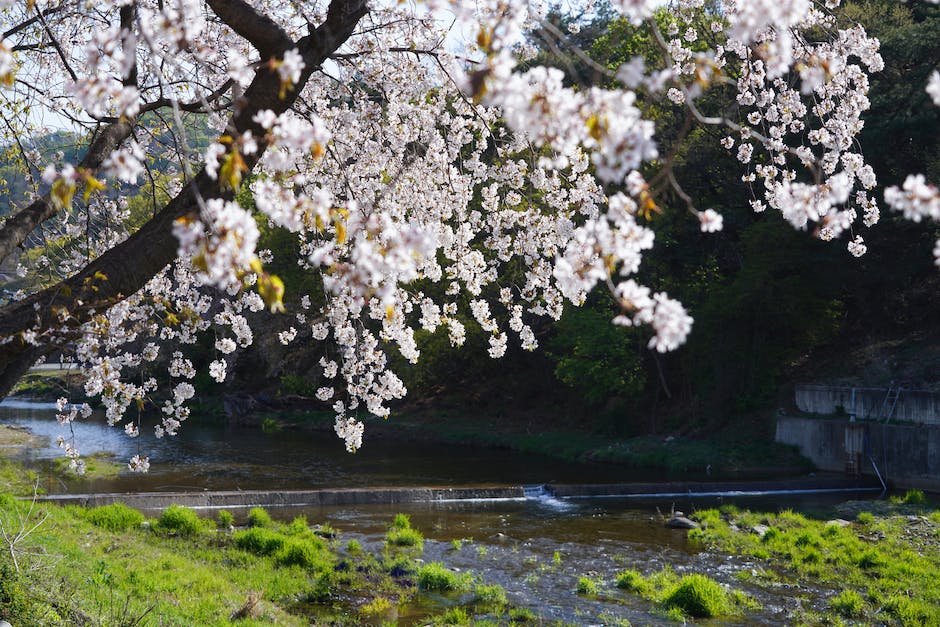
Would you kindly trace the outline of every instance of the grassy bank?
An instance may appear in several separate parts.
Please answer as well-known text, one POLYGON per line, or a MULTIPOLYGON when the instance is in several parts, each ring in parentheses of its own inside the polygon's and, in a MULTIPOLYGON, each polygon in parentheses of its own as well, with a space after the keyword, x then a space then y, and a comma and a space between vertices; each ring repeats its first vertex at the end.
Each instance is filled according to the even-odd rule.
POLYGON ((928 626, 940 623, 940 512, 927 507, 921 494, 915 491, 891 502, 871 503, 864 502, 846 506, 842 511, 854 513, 854 520, 815 520, 791 511, 774 514, 740 511, 732 507, 700 511, 695 517, 703 527, 690 532, 690 538, 710 550, 746 556, 759 561, 762 567, 741 572, 741 578, 769 588, 790 587, 802 598, 801 609, 792 616, 792 624, 805 625, 830 624, 891 624, 907 626, 928 626), (824 606, 814 606, 809 597, 813 587, 827 599, 824 606))
POLYGON ((246 528, 234 530, 231 517, 223 513, 216 521, 203 519, 187 508, 171 507, 156 519, 146 521, 140 513, 120 504, 90 509, 41 505, 3 495, 0 499, 0 549, 0 615, 19 627, 35 625, 367 625, 394 624, 401 615, 431 625, 458 624, 509 625, 535 618, 532 612, 511 606, 500 586, 487 585, 468 573, 457 574, 438 564, 422 564, 422 537, 401 514, 393 520, 384 546, 370 553, 354 540, 346 541, 331 527, 311 525, 301 516, 288 524, 274 522, 262 509, 253 511, 246 528))

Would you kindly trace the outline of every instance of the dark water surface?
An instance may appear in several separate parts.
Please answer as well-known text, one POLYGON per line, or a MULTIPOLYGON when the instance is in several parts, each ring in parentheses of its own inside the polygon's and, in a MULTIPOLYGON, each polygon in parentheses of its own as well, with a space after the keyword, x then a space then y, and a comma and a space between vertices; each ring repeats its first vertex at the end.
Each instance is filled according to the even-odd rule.
MULTIPOLYGON (((109 427, 97 413, 88 420, 73 422, 75 445, 83 456, 104 453, 123 463, 136 454, 150 456, 151 472, 143 476, 127 472, 105 480, 84 480, 65 486, 48 486, 50 492, 75 491, 87 492, 252 489, 303 489, 378 486, 574 483, 598 483, 653 479, 658 477, 607 465, 568 463, 544 456, 492 449, 370 439, 367 428, 363 447, 354 454, 347 453, 341 440, 330 432, 287 430, 266 434, 255 428, 189 422, 183 424, 178 436, 156 439, 151 429, 142 429, 139 438, 129 439, 121 428, 109 427)), ((29 453, 33 460, 53 460, 63 455, 54 442, 58 435, 70 437, 69 429, 56 423, 54 404, 8 400, 0 403, 0 423, 17 424, 46 439, 48 444, 29 453)))

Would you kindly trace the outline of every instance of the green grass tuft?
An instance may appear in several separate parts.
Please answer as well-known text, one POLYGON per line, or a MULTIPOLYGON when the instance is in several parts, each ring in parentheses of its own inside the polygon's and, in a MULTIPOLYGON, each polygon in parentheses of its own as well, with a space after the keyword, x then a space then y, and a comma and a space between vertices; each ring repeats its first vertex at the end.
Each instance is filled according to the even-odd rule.
POLYGON ((598 587, 596 582, 592 579, 587 577, 581 576, 578 580, 575 591, 578 595, 587 596, 596 596, 598 593, 598 587))
POLYGON ((645 596, 652 592, 652 584, 636 570, 626 570, 617 574, 615 582, 617 587, 626 591, 645 596))
POLYGON ((274 522, 268 512, 262 508, 256 507, 249 510, 248 519, 247 523, 250 528, 269 528, 274 526, 274 522))
POLYGON ((664 598, 664 605, 668 608, 678 608, 685 614, 699 618, 706 618, 727 615, 733 612, 733 607, 728 594, 721 585, 703 574, 691 574, 682 578, 677 587, 664 598))
POLYGON ((862 596, 856 591, 850 589, 843 591, 832 598, 829 603, 831 609, 840 615, 846 618, 859 618, 863 616, 865 612, 866 604, 862 596))
POLYGON ((489 608, 500 608, 508 604, 508 599, 505 591, 503 587, 497 584, 477 584, 474 590, 474 602, 478 604, 486 606, 489 608))
POLYGON ((418 570, 417 575, 418 586, 422 589, 428 591, 441 592, 464 591, 468 590, 471 583, 471 579, 469 575, 465 573, 461 574, 453 572, 440 563, 436 562, 432 562, 421 566, 418 570))
POLYGON ((217 515, 216 521, 216 525, 218 529, 228 531, 234 524, 234 519, 233 515, 229 512, 225 510, 220 510, 217 515))
POLYGON ((96 526, 114 532, 120 532, 139 527, 145 520, 144 514, 121 503, 114 503, 109 505, 95 507, 85 512, 85 518, 96 526))
POLYGON ((157 532, 182 536, 193 536, 198 534, 205 529, 205 524, 201 518, 191 509, 182 506, 174 505, 170 505, 161 515, 156 522, 154 528, 157 532))
POLYGON ((393 527, 387 532, 385 540, 386 544, 391 547, 408 548, 413 549, 418 552, 423 551, 423 535, 418 531, 411 528, 401 528, 393 527))

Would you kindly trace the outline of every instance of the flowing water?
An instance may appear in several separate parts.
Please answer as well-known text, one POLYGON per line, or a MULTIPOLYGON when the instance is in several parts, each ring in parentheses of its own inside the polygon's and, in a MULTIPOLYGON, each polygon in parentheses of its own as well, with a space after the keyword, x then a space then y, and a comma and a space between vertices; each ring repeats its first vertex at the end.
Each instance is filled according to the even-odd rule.
MULTIPOLYGON (((422 443, 370 442, 356 455, 347 454, 338 439, 327 433, 285 432, 264 434, 256 430, 186 424, 178 437, 158 440, 144 433, 136 440, 94 418, 73 424, 76 445, 83 454, 103 453, 121 461, 140 451, 151 456, 150 475, 124 473, 106 479, 80 480, 46 486, 50 492, 99 492, 228 489, 296 489, 420 485, 532 484, 519 500, 415 503, 393 505, 276 509, 271 513, 284 520, 303 512, 311 522, 328 522, 347 539, 357 539, 368 548, 378 548, 395 513, 406 512, 426 538, 423 559, 481 575, 488 582, 503 585, 513 603, 529 607, 547 621, 559 620, 581 625, 602 625, 622 617, 636 624, 676 624, 656 613, 651 604, 636 596, 620 592, 610 584, 618 571, 629 568, 648 573, 668 566, 679 573, 701 572, 754 596, 764 607, 743 617, 700 624, 785 624, 787 612, 803 601, 808 609, 823 605, 832 591, 749 586, 740 576, 758 567, 744 558, 704 552, 689 544, 685 531, 665 528, 661 514, 675 508, 689 511, 722 503, 722 497, 647 500, 610 498, 559 499, 539 488, 542 483, 594 483, 644 481, 656 478, 616 467, 566 463, 533 455, 422 443), (580 575, 607 582, 604 596, 593 600, 573 593, 580 575)), ((62 455, 53 440, 64 430, 54 419, 54 405, 5 401, 0 406, 0 422, 21 425, 49 442, 28 452, 30 462, 42 464, 62 455)), ((808 496, 737 498, 734 503, 755 509, 818 508, 833 504, 846 496, 808 496)), ((413 624, 453 602, 445 597, 423 595, 399 619, 399 625, 413 624)))

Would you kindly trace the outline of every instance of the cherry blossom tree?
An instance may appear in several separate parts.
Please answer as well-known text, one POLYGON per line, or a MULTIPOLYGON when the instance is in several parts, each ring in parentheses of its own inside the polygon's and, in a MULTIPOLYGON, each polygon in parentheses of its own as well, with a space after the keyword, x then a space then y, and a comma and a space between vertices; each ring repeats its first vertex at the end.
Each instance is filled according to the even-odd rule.
MULTIPOLYGON (((427 2, 216 0, 116 0, 92 3, 51 0, 1 0, 0 89, 5 136, 33 192, 30 201, 12 209, 0 228, 0 259, 12 258, 39 228, 69 240, 56 258, 39 257, 52 280, 0 308, 0 396, 42 356, 62 346, 72 347, 85 375, 85 394, 101 398, 108 420, 134 438, 142 427, 139 408, 156 397, 158 378, 138 375, 163 355, 171 385, 163 394, 157 436, 175 435, 189 414, 195 368, 176 347, 212 330, 216 337, 209 375, 226 380, 231 353, 252 343, 251 313, 267 309, 279 316, 281 342, 322 341, 320 399, 336 411, 336 431, 351 451, 362 444, 361 411, 387 417, 389 403, 407 392, 387 360, 392 349, 413 363, 420 358, 415 330, 444 330, 455 348, 463 344, 468 318, 488 333, 490 357, 500 358, 510 341, 536 350, 533 319, 560 318, 565 301, 580 305, 592 289, 608 289, 621 309, 613 324, 649 328, 649 348, 665 352, 683 344, 693 320, 680 303, 635 278, 644 252, 655 245, 651 214, 667 210, 667 191, 706 233, 722 229, 722 216, 686 193, 672 171, 673 145, 658 142, 656 122, 644 117, 643 101, 664 97, 685 109, 682 136, 698 125, 722 129, 720 143, 738 159, 754 211, 777 210, 794 226, 825 240, 843 239, 853 256, 866 253, 859 228, 879 221, 876 176, 856 144, 868 103, 868 75, 881 69, 878 41, 839 17, 838 0, 673 0, 664 12, 658 1, 614 0, 613 8, 634 24, 648 27, 661 59, 655 64, 636 56, 614 71, 598 66, 599 84, 572 87, 560 69, 535 65, 526 33, 540 28, 565 41, 541 2, 431 0, 427 2), (273 251, 258 250, 259 221, 292 232, 300 245, 296 263, 316 281, 317 288, 284 301, 285 284, 266 270, 273 251), (34 150, 26 139, 43 131, 44 116, 82 132, 83 152, 75 162, 34 150), (126 197, 146 181, 152 186, 155 211, 142 225, 129 226, 126 197), (216 133, 207 147, 193 141, 194 119, 216 133), (174 165, 155 172, 147 156, 172 154, 174 165)), ((884 196, 887 204, 914 220, 940 220, 938 189, 914 174, 884 196)), ((68 423, 84 411, 61 402, 60 421, 68 423)), ((924 87, 940 105, 940 74, 924 87)), ((82 468, 74 443, 62 443, 76 468, 82 468)), ((150 462, 141 453, 129 465, 144 471, 150 462)), ((590 63, 573 45, 567 54, 590 63)))

